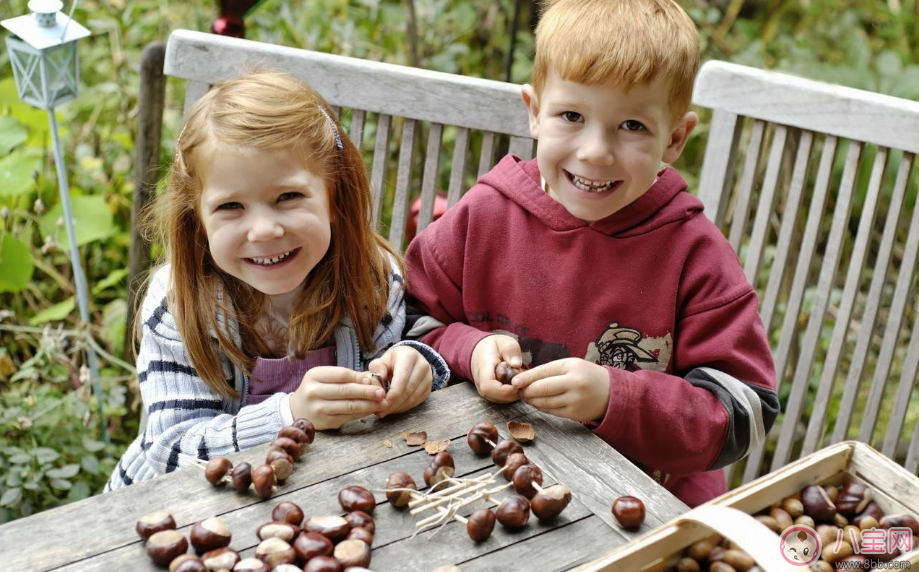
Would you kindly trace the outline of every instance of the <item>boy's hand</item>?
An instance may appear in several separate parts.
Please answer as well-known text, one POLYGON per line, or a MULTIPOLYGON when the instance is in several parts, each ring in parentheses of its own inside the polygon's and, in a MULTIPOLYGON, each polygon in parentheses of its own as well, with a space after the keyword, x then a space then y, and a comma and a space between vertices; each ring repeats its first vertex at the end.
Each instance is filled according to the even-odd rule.
POLYGON ((502 335, 491 335, 481 340, 474 348, 471 361, 471 368, 474 382, 479 393, 487 400, 498 403, 507 403, 515 401, 520 398, 517 388, 512 385, 504 385, 496 379, 496 367, 502 360, 515 367, 520 367, 522 363, 522 353, 518 341, 510 336, 502 335))
POLYGON ((388 408, 390 404, 385 398, 386 393, 383 388, 370 384, 367 374, 340 367, 323 366, 310 369, 305 375, 298 389, 291 394, 290 402, 291 412, 294 418, 305 418, 310 420, 317 430, 340 428, 345 423, 388 408))
POLYGON ((430 365, 420 352, 409 346, 396 346, 386 351, 381 357, 371 361, 368 365, 368 370, 379 375, 384 380, 390 380, 390 385, 386 397, 387 407, 377 412, 378 416, 382 418, 391 413, 400 413, 413 408, 425 400, 431 394, 433 376, 430 365))
POLYGON ((514 377, 512 383, 526 402, 543 412, 577 421, 586 421, 600 419, 605 415, 610 396, 610 379, 608 371, 603 367, 579 358, 567 358, 550 362, 518 374, 514 377))

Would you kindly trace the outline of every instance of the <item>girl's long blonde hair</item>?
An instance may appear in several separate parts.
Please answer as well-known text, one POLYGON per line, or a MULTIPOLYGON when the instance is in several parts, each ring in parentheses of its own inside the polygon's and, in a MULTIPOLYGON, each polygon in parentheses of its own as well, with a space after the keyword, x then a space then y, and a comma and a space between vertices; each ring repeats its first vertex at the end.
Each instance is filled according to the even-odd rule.
POLYGON ((271 71, 256 71, 216 85, 191 109, 177 145, 169 183, 147 217, 147 228, 166 248, 166 260, 171 266, 169 306, 196 372, 211 389, 225 396, 239 396, 220 365, 218 348, 226 353, 235 366, 250 374, 256 358, 269 350, 254 328, 268 301, 265 295, 219 269, 209 253, 207 236, 200 215, 202 158, 221 149, 270 150, 287 149, 300 154, 308 169, 324 176, 329 190, 331 241, 328 252, 307 277, 305 286, 296 304, 288 329, 291 346, 298 358, 332 339, 333 330, 342 318, 349 317, 364 351, 373 349, 373 332, 387 311, 391 266, 387 253, 392 254, 402 272, 402 263, 397 253, 372 229, 370 192, 362 155, 335 120, 343 148, 339 150, 333 130, 323 110, 334 120, 332 109, 315 91, 287 74, 271 71), (239 345, 224 324, 218 324, 218 311, 239 325, 239 345))

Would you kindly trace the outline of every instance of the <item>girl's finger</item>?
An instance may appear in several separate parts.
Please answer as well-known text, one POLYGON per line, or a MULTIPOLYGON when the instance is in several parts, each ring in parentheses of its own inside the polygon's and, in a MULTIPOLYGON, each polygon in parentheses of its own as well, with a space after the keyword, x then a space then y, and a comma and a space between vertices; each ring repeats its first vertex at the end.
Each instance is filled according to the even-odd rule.
POLYGON ((327 401, 316 406, 322 416, 349 416, 352 418, 362 417, 374 413, 379 406, 380 402, 356 399, 346 400, 327 401))
POLYGON ((310 394, 310 398, 316 400, 337 401, 360 400, 373 401, 379 408, 379 402, 384 399, 386 393, 381 387, 357 383, 338 384, 326 383, 317 383, 311 389, 310 394))
POLYGON ((362 378, 367 375, 362 372, 358 372, 347 368, 334 366, 320 366, 311 368, 304 377, 308 377, 312 380, 325 384, 347 384, 349 383, 362 384, 362 378))
POLYGON ((383 380, 391 380, 391 375, 390 373, 391 369, 389 359, 385 359, 391 354, 387 353, 383 357, 372 360, 368 365, 368 371, 380 375, 383 380))
POLYGON ((393 406, 394 412, 401 412, 409 409, 419 403, 423 398, 426 393, 429 393, 432 380, 432 375, 430 365, 425 360, 419 360, 414 366, 405 394, 405 399, 400 403, 393 406))
POLYGON ((417 351, 413 350, 410 352, 394 352, 392 367, 392 376, 389 390, 387 393, 387 399, 394 404, 401 403, 404 399, 407 393, 406 389, 411 376, 412 371, 417 360, 423 360, 423 357, 417 351))

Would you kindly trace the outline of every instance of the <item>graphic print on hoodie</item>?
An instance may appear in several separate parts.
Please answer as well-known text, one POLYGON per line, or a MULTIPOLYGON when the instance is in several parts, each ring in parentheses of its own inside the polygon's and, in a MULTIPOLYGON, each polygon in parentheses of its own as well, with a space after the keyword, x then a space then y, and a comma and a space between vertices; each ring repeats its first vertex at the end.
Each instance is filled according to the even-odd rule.
POLYGON ((470 362, 474 345, 492 332, 506 332, 518 339, 532 364, 538 365, 566 357, 580 357, 604 366, 610 374, 610 399, 604 418, 584 424, 689 505, 694 507, 726 491, 722 467, 734 462, 763 441, 778 412, 773 361, 757 308, 757 294, 746 280, 736 256, 719 230, 703 215, 701 202, 686 191, 686 183, 674 168, 665 168, 649 191, 621 211, 587 225, 542 191, 537 163, 508 155, 440 219, 418 234, 406 253, 409 302, 431 318, 422 339, 445 357, 456 379, 471 379, 470 362))

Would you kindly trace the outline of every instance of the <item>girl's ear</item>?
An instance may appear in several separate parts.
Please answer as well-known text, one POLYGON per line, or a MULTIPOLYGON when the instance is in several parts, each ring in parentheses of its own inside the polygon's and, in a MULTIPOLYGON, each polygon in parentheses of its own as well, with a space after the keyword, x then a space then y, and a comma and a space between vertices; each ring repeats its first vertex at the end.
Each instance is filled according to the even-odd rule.
POLYGON ((530 131, 532 138, 538 140, 539 114, 539 106, 538 97, 533 87, 529 84, 525 84, 522 88, 521 94, 523 102, 527 109, 529 122, 530 131))
POLYGON ((679 157, 686 144, 691 133, 700 120, 695 112, 689 111, 677 122, 670 135, 670 140, 662 158, 663 162, 670 164, 674 163, 679 157))

